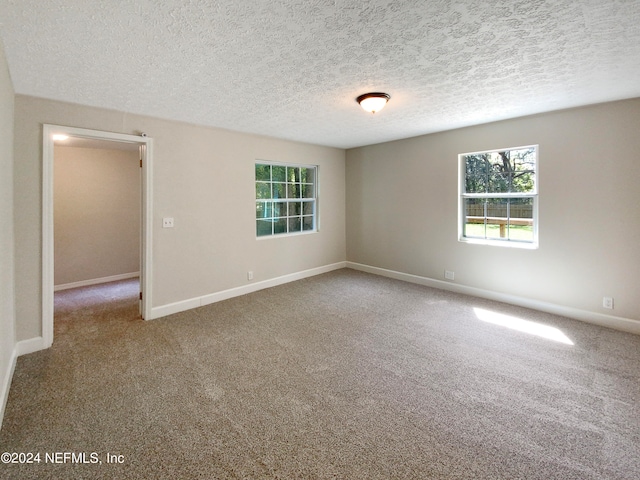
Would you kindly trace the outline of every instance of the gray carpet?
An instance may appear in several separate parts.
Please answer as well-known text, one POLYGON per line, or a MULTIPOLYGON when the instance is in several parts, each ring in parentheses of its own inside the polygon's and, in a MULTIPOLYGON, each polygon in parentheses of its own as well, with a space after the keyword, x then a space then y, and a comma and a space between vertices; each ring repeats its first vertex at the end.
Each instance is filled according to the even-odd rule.
POLYGON ((640 337, 543 313, 450 293, 345 269, 148 322, 137 320, 137 284, 128 282, 71 290, 57 295, 54 347, 18 359, 0 438, 0 452, 40 452, 41 464, 0 465, 1 478, 215 478, 466 479, 635 479, 640 474, 640 337), (478 320, 473 307, 559 328, 573 344, 569 345, 478 320), (85 452, 87 461, 100 460, 102 464, 46 463, 45 453, 85 452), (121 455, 122 464, 106 463, 106 454, 121 455))

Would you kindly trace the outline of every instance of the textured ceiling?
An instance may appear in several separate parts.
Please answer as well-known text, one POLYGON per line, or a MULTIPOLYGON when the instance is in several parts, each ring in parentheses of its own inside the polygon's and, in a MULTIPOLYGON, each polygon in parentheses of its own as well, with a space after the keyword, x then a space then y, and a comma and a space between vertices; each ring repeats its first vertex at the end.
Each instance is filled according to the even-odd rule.
POLYGON ((0 31, 16 93, 343 148, 359 146, 534 113, 640 96, 640 0, 495 0, 491 1, 415 0, 208 0, 116 0, 0 0, 0 31), (374 115, 363 112, 354 99, 368 91, 385 91, 393 97, 385 109, 374 115))

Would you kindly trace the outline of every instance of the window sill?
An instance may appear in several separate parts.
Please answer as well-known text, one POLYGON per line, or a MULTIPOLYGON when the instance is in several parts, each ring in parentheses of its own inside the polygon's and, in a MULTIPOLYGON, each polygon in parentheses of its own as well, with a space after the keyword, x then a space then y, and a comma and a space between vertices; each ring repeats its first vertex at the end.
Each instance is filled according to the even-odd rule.
POLYGON ((539 248, 538 242, 531 242, 533 243, 502 240, 497 240, 474 238, 460 237, 458 242, 464 243, 480 245, 494 246, 499 247, 514 248, 530 250, 535 250, 539 248))
POLYGON ((318 229, 314 230, 311 230, 299 232, 291 233, 286 233, 276 234, 270 235, 256 236, 256 240, 264 240, 268 239, 281 238, 301 236, 313 234, 318 233, 318 229))

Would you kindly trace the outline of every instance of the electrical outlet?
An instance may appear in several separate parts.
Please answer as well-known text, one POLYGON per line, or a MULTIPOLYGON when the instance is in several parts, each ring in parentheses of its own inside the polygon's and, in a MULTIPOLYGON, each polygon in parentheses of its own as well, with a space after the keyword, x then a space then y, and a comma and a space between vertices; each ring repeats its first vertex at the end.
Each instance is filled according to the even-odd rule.
POLYGON ((248 271, 247 274, 247 278, 249 281, 253 280, 254 276, 253 271, 248 271))
POLYGON ((163 222, 162 224, 163 228, 173 228, 174 226, 174 218, 170 217, 165 217, 163 218, 163 222))
POLYGON ((455 273, 452 271, 445 270, 444 277, 445 275, 445 279, 450 280, 454 280, 455 278, 455 273))
POLYGON ((612 297, 603 297, 603 308, 609 309, 613 309, 614 307, 614 301, 612 297))

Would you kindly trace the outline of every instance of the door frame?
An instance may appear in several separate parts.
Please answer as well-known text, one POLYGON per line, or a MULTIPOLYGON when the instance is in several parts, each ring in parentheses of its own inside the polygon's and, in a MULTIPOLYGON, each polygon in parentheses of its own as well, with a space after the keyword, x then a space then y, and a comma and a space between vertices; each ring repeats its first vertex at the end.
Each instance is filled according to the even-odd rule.
POLYGON ((42 335, 44 348, 51 347, 53 340, 54 295, 54 147, 53 134, 62 134, 72 137, 138 144, 143 147, 139 149, 142 157, 141 182, 142 199, 141 222, 140 288, 142 296, 140 304, 140 312, 143 319, 150 319, 152 303, 152 192, 153 140, 144 134, 140 136, 49 124, 43 124, 43 156, 42 239, 42 335))

